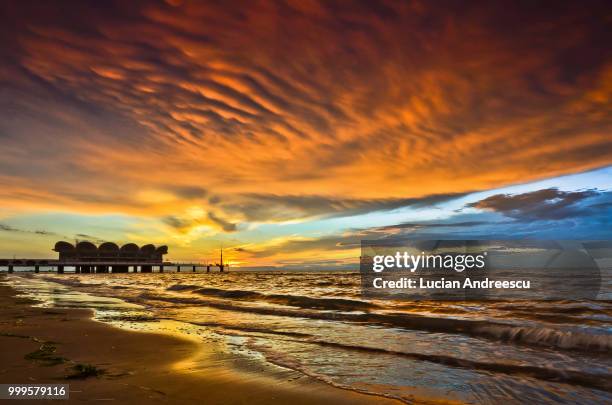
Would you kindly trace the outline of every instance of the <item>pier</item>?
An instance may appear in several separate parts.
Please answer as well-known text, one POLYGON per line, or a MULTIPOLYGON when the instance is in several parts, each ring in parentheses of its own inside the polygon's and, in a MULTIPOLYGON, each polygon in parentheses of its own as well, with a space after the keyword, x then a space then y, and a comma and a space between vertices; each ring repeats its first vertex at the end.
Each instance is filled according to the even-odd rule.
POLYGON ((163 261, 163 256, 168 253, 168 248, 164 245, 157 247, 151 244, 140 247, 133 243, 129 243, 119 247, 116 243, 106 242, 98 246, 90 242, 85 241, 79 242, 74 245, 68 242, 61 241, 56 243, 53 250, 59 254, 59 259, 0 259, 0 271, 12 273, 17 269, 21 271, 45 272, 70 273, 147 273, 171 271, 182 272, 228 272, 229 266, 223 263, 223 256, 221 250, 220 263, 182 262, 163 261))

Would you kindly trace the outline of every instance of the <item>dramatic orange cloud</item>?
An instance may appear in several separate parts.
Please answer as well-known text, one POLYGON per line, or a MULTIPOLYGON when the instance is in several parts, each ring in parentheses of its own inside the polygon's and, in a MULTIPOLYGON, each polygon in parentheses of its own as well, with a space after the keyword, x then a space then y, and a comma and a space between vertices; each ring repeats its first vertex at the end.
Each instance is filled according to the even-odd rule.
POLYGON ((610 37, 601 3, 534 5, 498 2, 336 2, 332 1, 132 2, 89 6, 81 1, 64 6, 16 2, 4 3, 2 93, 0 203, 25 210, 63 210, 86 213, 119 213, 155 217, 182 233, 200 225, 231 233, 242 222, 272 222, 398 207, 409 199, 451 195, 591 169, 612 164, 611 114, 612 64, 606 52, 610 37))

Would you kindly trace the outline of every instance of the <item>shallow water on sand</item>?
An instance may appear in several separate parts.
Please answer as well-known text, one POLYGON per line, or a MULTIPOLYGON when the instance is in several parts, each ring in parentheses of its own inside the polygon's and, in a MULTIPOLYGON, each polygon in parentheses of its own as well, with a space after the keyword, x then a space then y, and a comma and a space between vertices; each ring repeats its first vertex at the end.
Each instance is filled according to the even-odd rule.
POLYGON ((144 330, 154 329, 155 321, 163 320, 183 325, 182 331, 206 339, 221 339, 229 352, 288 368, 344 388, 410 400, 415 394, 474 403, 524 403, 527 398, 537 403, 564 403, 599 404, 612 401, 612 301, 554 302, 420 302, 366 300, 361 295, 359 274, 343 272, 234 273, 224 274, 180 273, 148 274, 35 274, 9 276, 6 281, 25 294, 42 301, 42 305, 90 307, 95 309, 97 318, 120 326, 144 330))

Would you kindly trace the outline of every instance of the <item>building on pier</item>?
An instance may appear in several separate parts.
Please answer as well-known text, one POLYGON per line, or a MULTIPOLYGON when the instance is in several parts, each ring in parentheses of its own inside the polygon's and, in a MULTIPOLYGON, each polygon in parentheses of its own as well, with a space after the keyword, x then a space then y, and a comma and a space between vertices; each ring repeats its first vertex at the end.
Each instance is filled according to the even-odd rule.
POLYGON ((133 243, 128 243, 120 247, 116 244, 111 242, 105 242, 97 246, 91 242, 85 241, 79 242, 75 245, 65 241, 58 241, 53 250, 59 253, 59 261, 64 262, 80 261, 95 262, 149 262, 152 264, 159 264, 163 262, 163 255, 168 254, 168 247, 164 245, 156 247, 150 243, 141 247, 133 243))
POLYGON ((55 245, 53 250, 59 253, 59 264, 80 263, 76 265, 76 272, 81 273, 88 273, 92 272, 101 273, 107 273, 111 271, 114 273, 127 273, 131 264, 134 269, 139 265, 141 272, 152 272, 153 265, 163 266, 163 255, 168 254, 168 249, 165 245, 157 247, 151 244, 147 244, 140 247, 133 243, 127 243, 120 247, 116 244, 111 242, 105 242, 97 246, 91 242, 87 241, 78 242, 74 245, 65 241, 58 241, 55 245))
POLYGON ((168 247, 164 245, 157 247, 151 244, 147 244, 140 247, 133 243, 128 243, 121 246, 111 242, 105 242, 98 245, 88 241, 81 241, 74 244, 64 241, 58 241, 52 250, 58 253, 58 259, 0 259, 0 268, 6 268, 8 273, 13 273, 16 268, 32 268, 37 274, 42 267, 54 269, 59 273, 64 273, 67 268, 76 273, 125 273, 132 272, 151 273, 155 270, 162 273, 167 269, 174 269, 178 272, 187 268, 194 272, 199 268, 206 268, 207 273, 211 272, 211 267, 217 267, 221 273, 229 269, 229 265, 223 262, 222 252, 220 263, 214 264, 193 262, 189 263, 164 261, 164 255, 168 254, 168 247))

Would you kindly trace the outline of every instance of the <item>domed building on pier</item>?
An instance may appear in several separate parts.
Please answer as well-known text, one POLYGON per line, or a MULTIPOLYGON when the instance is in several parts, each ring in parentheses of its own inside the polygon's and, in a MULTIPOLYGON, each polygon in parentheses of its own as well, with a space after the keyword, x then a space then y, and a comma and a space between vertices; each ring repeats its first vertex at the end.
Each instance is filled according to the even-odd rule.
POLYGON ((65 241, 58 241, 53 250, 59 253, 59 261, 66 261, 110 262, 140 262, 163 263, 163 255, 168 254, 168 247, 164 245, 157 247, 151 244, 147 244, 140 247, 133 243, 127 243, 120 247, 116 244, 111 242, 105 242, 97 246, 91 242, 87 241, 82 241, 78 242, 74 245, 65 241))

